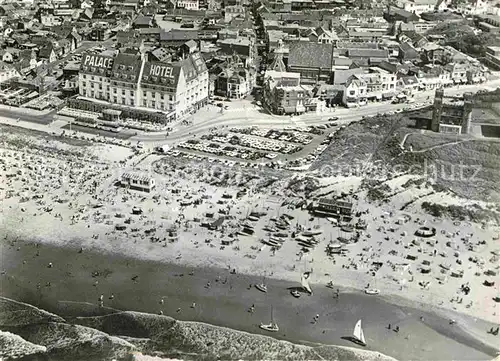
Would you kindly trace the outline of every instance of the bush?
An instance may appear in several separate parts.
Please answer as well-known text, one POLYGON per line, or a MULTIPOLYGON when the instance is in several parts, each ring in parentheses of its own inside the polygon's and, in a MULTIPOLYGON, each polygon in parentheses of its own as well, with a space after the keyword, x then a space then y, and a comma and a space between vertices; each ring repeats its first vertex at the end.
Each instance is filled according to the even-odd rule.
POLYGON ((367 197, 370 202, 373 202, 383 200, 386 198, 388 193, 390 193, 391 189, 390 188, 387 184, 384 184, 379 187, 375 188, 370 188, 367 193, 367 197))

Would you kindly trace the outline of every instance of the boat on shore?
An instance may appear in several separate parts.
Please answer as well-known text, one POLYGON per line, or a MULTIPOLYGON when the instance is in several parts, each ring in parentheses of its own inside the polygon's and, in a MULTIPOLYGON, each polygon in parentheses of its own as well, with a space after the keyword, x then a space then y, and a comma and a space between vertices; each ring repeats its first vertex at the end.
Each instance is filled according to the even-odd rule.
POLYGON ((315 231, 303 231, 301 234, 302 236, 307 237, 311 237, 320 235, 324 232, 321 230, 317 230, 315 231))
POLYGON ((380 290, 379 289, 369 288, 370 289, 365 289, 365 294, 370 295, 378 295, 380 294, 380 290))
POLYGON ((295 290, 292 290, 290 293, 293 297, 298 298, 300 298, 301 295, 299 291, 295 290))

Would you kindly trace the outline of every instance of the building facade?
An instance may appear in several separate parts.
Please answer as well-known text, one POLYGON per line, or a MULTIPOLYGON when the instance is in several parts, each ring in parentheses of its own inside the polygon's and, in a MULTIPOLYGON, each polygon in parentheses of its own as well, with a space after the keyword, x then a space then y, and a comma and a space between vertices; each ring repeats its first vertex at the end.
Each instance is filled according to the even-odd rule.
POLYGON ((312 87, 300 85, 300 74, 296 73, 273 71, 267 71, 265 75, 264 98, 266 105, 273 113, 282 115, 289 114, 299 114, 316 109, 317 104, 312 101, 312 87))
POLYGON ((177 119, 185 116, 205 105, 208 101, 209 86, 208 70, 200 54, 195 52, 180 61, 171 63, 152 61, 146 61, 144 56, 140 55, 120 53, 114 56, 106 56, 94 54, 85 54, 82 58, 79 75, 79 95, 86 98, 98 100, 127 107, 163 112, 169 115, 169 119, 177 119))

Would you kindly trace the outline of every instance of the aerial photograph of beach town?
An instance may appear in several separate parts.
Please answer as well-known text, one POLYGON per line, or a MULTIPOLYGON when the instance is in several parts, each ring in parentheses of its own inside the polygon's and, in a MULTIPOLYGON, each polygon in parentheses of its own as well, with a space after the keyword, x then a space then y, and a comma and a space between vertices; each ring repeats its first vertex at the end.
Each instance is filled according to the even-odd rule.
POLYGON ((332 360, 339 361, 500 361, 500 0, 0 0, 0 361, 332 360))

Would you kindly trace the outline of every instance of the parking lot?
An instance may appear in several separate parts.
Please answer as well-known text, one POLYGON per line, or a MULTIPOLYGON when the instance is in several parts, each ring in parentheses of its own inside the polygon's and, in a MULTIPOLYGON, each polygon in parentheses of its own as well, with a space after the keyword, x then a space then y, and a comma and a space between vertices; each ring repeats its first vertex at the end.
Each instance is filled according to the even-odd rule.
POLYGON ((190 139, 179 144, 167 153, 185 154, 219 161, 224 160, 254 164, 260 164, 274 167, 278 165, 281 167, 285 166, 296 167, 312 161, 326 148, 330 140, 329 135, 338 128, 335 124, 299 128, 294 126, 281 129, 260 129, 256 127, 244 128, 231 128, 225 131, 215 130, 198 138, 190 139))

